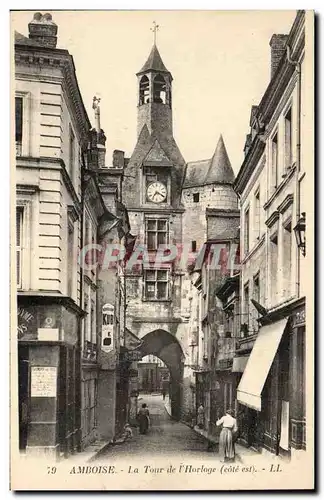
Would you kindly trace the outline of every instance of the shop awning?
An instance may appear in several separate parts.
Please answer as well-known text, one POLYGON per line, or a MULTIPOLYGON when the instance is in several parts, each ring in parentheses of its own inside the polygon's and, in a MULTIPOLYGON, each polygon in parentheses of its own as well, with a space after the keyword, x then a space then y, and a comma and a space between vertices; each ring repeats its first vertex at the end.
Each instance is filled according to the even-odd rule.
POLYGON ((233 360, 232 372, 241 373, 243 373, 245 369, 249 356, 242 356, 238 357, 234 357, 233 360))
POLYGON ((287 324, 288 318, 285 318, 272 324, 261 327, 248 360, 237 390, 237 401, 243 404, 258 411, 261 411, 261 394, 269 372, 278 348, 284 331, 287 324))

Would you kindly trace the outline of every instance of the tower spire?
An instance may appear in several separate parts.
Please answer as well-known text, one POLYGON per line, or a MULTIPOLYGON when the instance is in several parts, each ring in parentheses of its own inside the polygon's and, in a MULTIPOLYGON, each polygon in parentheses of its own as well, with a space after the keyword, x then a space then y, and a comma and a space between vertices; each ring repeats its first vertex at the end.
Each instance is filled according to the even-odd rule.
POLYGON ((154 40, 154 45, 156 45, 157 31, 159 30, 159 26, 154 20, 153 23, 153 27, 149 29, 153 32, 154 40))

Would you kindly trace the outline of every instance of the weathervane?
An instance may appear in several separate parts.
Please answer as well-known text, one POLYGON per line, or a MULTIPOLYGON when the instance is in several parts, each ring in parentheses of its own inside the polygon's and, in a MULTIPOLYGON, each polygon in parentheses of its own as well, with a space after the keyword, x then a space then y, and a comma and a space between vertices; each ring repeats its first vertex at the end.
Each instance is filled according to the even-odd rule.
POLYGON ((157 32, 159 29, 159 24, 158 26, 154 20, 153 23, 153 27, 149 29, 154 33, 154 45, 156 45, 156 36, 157 32))

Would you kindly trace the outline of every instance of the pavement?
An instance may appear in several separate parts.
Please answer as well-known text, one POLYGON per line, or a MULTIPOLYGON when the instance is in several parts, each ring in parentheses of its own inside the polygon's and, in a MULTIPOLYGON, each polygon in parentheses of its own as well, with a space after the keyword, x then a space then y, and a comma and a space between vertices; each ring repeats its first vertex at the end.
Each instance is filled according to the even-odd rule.
MULTIPOLYGON (((151 425, 149 431, 146 435, 139 434, 138 429, 133 429, 133 438, 117 445, 107 445, 100 449, 94 456, 90 458, 91 462, 97 459, 107 458, 108 459, 120 459, 130 457, 134 455, 156 457, 171 456, 182 460, 186 458, 205 459, 212 458, 222 460, 217 451, 210 449, 209 444, 209 440, 202 434, 182 423, 172 420, 170 416, 170 407, 168 399, 164 401, 160 394, 154 394, 148 395, 147 394, 139 396, 139 404, 146 403, 149 409, 151 425)), ((237 458, 239 462, 243 462, 243 456, 255 454, 251 450, 247 450, 243 447, 237 445, 237 458)))

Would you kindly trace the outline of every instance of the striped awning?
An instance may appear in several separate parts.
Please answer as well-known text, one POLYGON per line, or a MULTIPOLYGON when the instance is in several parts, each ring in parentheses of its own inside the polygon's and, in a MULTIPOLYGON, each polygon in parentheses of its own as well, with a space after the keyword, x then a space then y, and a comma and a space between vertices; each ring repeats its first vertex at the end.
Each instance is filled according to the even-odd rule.
POLYGON ((261 411, 261 394, 272 364, 278 349, 280 342, 288 321, 288 317, 262 327, 259 332, 245 368, 237 390, 237 398, 238 402, 258 411, 261 411))

